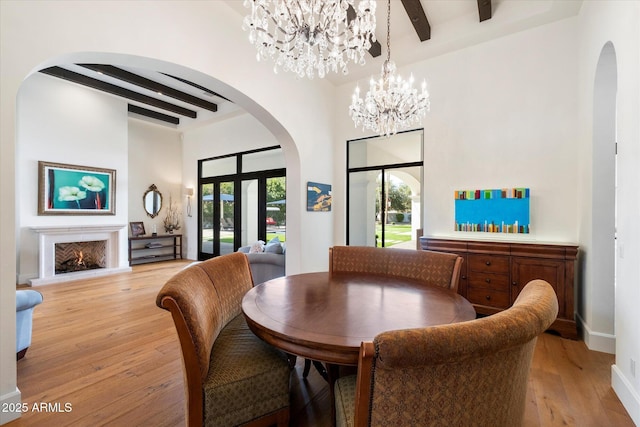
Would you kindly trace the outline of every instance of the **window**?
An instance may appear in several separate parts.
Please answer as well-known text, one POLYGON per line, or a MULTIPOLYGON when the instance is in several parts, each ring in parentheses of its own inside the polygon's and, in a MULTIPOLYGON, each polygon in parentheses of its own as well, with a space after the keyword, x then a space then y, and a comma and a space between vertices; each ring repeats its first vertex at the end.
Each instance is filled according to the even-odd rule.
POLYGON ((347 141, 347 244, 355 245, 385 247, 403 245, 415 248, 416 230, 422 227, 423 137, 423 130, 399 133, 390 137, 378 137, 347 141))

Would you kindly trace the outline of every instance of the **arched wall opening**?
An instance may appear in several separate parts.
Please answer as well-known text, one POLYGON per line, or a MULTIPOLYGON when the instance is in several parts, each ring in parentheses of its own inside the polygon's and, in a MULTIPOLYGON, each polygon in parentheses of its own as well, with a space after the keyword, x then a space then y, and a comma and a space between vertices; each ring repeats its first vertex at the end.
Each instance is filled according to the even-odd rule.
POLYGON ((588 299, 590 306, 586 307, 588 322, 594 330, 615 336, 614 322, 615 318, 615 291, 616 217, 616 132, 617 64, 615 48, 611 42, 607 42, 601 50, 596 70, 593 89, 593 107, 592 160, 591 241, 588 266, 590 266, 590 294, 588 299))
MULTIPOLYGON (((252 118, 249 122, 270 132, 273 140, 282 147, 290 179, 288 190, 294 192, 287 196, 288 200, 295 200, 295 187, 301 181, 295 178, 300 169, 298 150, 291 136, 273 116, 249 97, 232 87, 211 76, 180 65, 152 58, 120 54, 84 52, 54 58, 34 68, 20 86, 18 99, 33 80, 30 76, 38 77, 41 85, 51 79, 52 84, 67 85, 47 76, 38 75, 38 70, 49 66, 73 63, 86 63, 107 64, 159 71, 186 79, 225 95, 244 110, 254 112, 245 115, 252 118)), ((33 209, 31 205, 27 206, 16 197, 16 206, 26 211, 28 219, 21 215, 16 218, 18 231, 17 255, 24 249, 28 253, 33 252, 33 237, 29 230, 29 226, 46 224, 64 225, 70 221, 70 217, 39 217, 32 215, 33 209)), ((126 173, 127 160, 119 160, 127 155, 126 112, 126 101, 118 100, 119 104, 104 107, 119 110, 117 114, 126 132, 115 135, 113 144, 116 158, 112 159, 118 167, 119 194, 118 199, 122 201, 128 197, 127 184, 130 182, 126 173)), ((23 148, 33 141, 33 137, 24 139, 24 132, 18 132, 16 138, 18 174, 23 175, 23 184, 35 185, 30 168, 38 159, 33 158, 21 159, 29 150, 23 148), (30 169, 26 172, 19 169, 30 169)), ((295 218, 296 213, 294 209, 288 220, 290 247, 296 247, 300 235, 295 232, 299 225, 299 218, 295 218)), ((115 217, 100 218, 100 222, 115 222, 123 224, 136 219, 128 218, 126 205, 121 202, 115 217)), ((18 277, 25 277, 33 273, 35 261, 25 256, 26 260, 18 260, 18 277)), ((195 182, 197 166, 184 164, 182 176, 174 177, 174 181, 189 180, 195 182)), ((197 229, 194 221, 182 230, 187 240, 196 241, 197 229)), ((216 141, 211 141, 211 152, 227 154, 224 150, 233 150, 233 147, 213 147, 216 141)), ((126 246, 120 243, 121 265, 126 265, 126 246)), ((90 218, 75 218, 81 223, 95 222, 96 217, 90 218)), ((61 145, 60 150, 70 149, 66 142, 58 140, 61 145)), ((85 164, 85 161, 70 161, 73 164, 85 164)), ((126 242, 126 228, 124 234, 120 242, 126 242)), ((111 141, 103 139, 101 144, 108 145, 111 141)), ((50 152, 60 161, 65 158, 50 152)), ((70 131, 75 127, 72 123, 66 126, 70 131)), ((182 182, 175 182, 178 188, 183 187, 182 182)), ((87 90, 76 85, 78 92, 87 90)), ((25 110, 18 109, 18 124, 21 120, 19 112, 25 110)), ((102 98, 115 98, 105 94, 102 98)), ((83 102, 75 99, 69 102, 83 102)), ((63 91, 59 99, 66 95, 63 91)), ((194 160, 187 156, 186 160, 194 160)), ((135 203, 134 197, 130 203, 135 203)))

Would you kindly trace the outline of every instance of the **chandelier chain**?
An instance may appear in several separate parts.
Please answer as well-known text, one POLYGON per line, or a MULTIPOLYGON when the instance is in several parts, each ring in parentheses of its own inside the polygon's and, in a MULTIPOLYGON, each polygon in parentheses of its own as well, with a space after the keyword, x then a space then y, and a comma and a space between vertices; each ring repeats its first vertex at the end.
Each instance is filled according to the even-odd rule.
POLYGON ((391 12, 391 0, 388 0, 387 9, 387 57, 387 61, 390 61, 391 52, 390 37, 391 39, 390 32, 390 28, 391 22, 390 18, 391 12))

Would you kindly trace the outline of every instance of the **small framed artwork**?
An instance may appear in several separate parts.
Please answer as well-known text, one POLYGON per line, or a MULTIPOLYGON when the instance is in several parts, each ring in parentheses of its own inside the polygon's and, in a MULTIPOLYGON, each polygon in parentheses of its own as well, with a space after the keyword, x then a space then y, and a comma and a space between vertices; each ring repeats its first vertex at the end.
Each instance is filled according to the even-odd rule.
POLYGON ((331 191, 331 185, 312 182, 307 182, 307 211, 330 211, 331 209, 332 198, 331 191))
POLYGON ((73 165, 39 161, 38 215, 115 215, 115 188, 116 170, 73 165))
POLYGON ((143 222, 130 222, 130 228, 132 236, 135 237, 142 236, 146 234, 143 222))

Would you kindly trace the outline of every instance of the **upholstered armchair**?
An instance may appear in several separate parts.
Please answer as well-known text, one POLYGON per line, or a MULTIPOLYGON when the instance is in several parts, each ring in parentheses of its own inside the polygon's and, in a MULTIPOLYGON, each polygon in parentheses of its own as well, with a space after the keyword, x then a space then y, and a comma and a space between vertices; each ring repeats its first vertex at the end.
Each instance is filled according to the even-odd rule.
POLYGON ((280 427, 288 426, 289 417, 289 396, 290 368, 286 355, 261 340, 250 331, 241 310, 241 303, 244 295, 253 285, 247 257, 241 253, 233 253, 192 265, 179 272, 166 283, 158 294, 156 302, 158 306, 171 312, 176 328, 182 351, 187 399, 187 426, 230 426, 245 425, 264 426, 276 424, 280 427))
POLYGON ((16 344, 17 360, 23 359, 31 343, 32 333, 32 319, 35 306, 43 302, 43 298, 41 293, 34 290, 26 289, 16 291, 16 344))
POLYGON ((463 259, 454 254, 420 250, 368 247, 361 246, 335 246, 329 249, 329 272, 334 273, 365 273, 399 277, 419 281, 429 285, 438 286, 457 291, 463 259))
POLYGON ((534 280, 526 285, 511 308, 494 315, 470 321, 420 329, 391 331, 380 334, 371 342, 362 342, 357 376, 344 377, 337 380, 334 387, 337 426, 476 426, 509 427, 522 425, 529 372, 537 336, 544 332, 556 318, 558 307, 557 298, 552 287, 546 281, 534 280))

